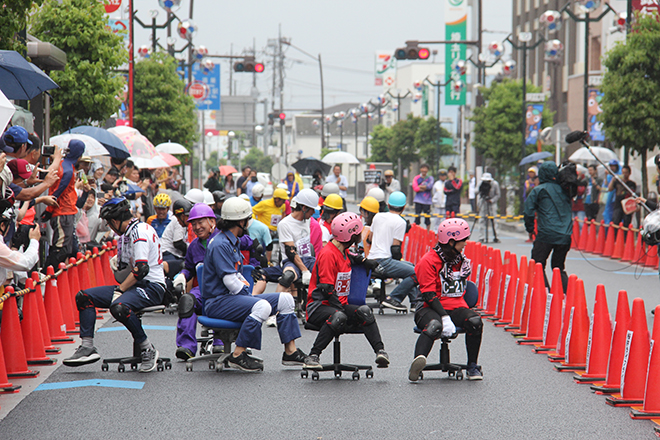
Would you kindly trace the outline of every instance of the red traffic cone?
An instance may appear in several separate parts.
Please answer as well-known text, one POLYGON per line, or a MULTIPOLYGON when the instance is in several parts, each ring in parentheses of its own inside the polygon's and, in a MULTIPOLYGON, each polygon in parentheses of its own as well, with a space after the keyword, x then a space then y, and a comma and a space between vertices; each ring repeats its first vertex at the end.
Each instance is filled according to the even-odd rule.
POLYGON ((574 217, 572 233, 571 245, 571 249, 578 249, 580 237, 580 232, 579 228, 578 219, 574 217))
POLYGON ((482 249, 484 253, 479 269, 476 282, 479 292, 479 296, 477 304, 475 309, 482 311, 485 306, 483 300, 485 293, 485 279, 491 264, 491 255, 492 249, 491 247, 483 246, 482 249))
POLYGON ((635 247, 634 249, 635 242, 634 231, 630 227, 627 232, 625 243, 624 253, 623 254, 622 261, 628 262, 633 261, 634 256, 635 252, 635 247))
POLYGON ((569 320, 570 332, 566 337, 565 346, 565 360, 559 365, 555 365, 556 371, 569 371, 582 370, 586 369, 587 353, 590 323, 586 302, 586 298, 583 280, 578 278, 576 285, 574 302, 569 320))
POLYGON ((502 269, 502 273, 500 285, 498 291, 498 297, 496 305, 495 314, 489 319, 493 321, 499 320, 501 318, 503 311, 503 302, 506 295, 506 290, 507 290, 511 280, 510 266, 511 264, 511 255, 510 251, 505 251, 503 264, 502 269))
POLYGON ((8 378, 5 363, 1 340, 0 342, 0 394, 4 394, 17 393, 21 387, 20 385, 14 385, 8 381, 8 378))
POLYGON ((25 287, 31 291, 23 296, 23 318, 21 324, 25 353, 28 365, 53 365, 56 361, 46 356, 43 339, 42 338, 41 325, 39 318, 38 307, 36 301, 33 280, 29 277, 26 281, 25 287))
POLYGON ((605 379, 606 375, 612 336, 612 325, 607 303, 607 301, 604 284, 597 285, 596 294, 592 324, 590 328, 587 364, 585 373, 574 376, 575 383, 593 383, 601 381, 605 379))
POLYGON ((68 279, 68 274, 65 268, 66 267, 64 263, 59 263, 60 274, 57 278, 58 290, 63 317, 66 328, 66 333, 79 333, 75 326, 75 320, 73 310, 74 306, 74 302, 68 279))
POLYGON ((54 275, 54 270, 52 266, 47 267, 47 276, 53 277, 47 281, 45 290, 44 303, 49 331, 51 336, 51 341, 55 343, 72 343, 75 341, 66 335, 66 326, 62 314, 61 307, 59 301, 59 294, 57 288, 57 281, 54 275))
POLYGON ((85 265, 87 269, 87 272, 89 279, 90 288, 93 287, 99 286, 101 284, 98 284, 96 278, 95 273, 95 269, 93 263, 93 259, 94 259, 91 252, 87 251, 85 255, 86 262, 85 265))
POLYGON ((607 230, 607 237, 605 243, 605 245, 602 256, 611 257, 614 250, 615 242, 615 236, 616 232, 612 222, 611 221, 607 230))
POLYGON ((42 335, 45 346, 46 353, 57 354, 61 353, 61 349, 57 348, 52 345, 53 342, 51 337, 46 314, 41 287, 39 273, 35 271, 33 272, 31 277, 34 283, 34 286, 36 293, 35 297, 37 301, 39 316, 41 325, 42 335))
POLYGON ((618 298, 617 307, 610 348, 606 378, 605 383, 590 387, 598 394, 611 394, 620 392, 621 370, 623 362, 628 329, 630 325, 631 316, 627 293, 624 289, 618 292, 618 298))
POLYGON ((658 251, 657 246, 649 246, 648 245, 647 250, 646 258, 644 262, 644 266, 649 267, 656 267, 658 263, 658 251))
MULTIPOLYGON (((74 299, 74 306, 75 304, 75 296, 81 289, 79 282, 78 269, 75 258, 71 257, 69 260, 69 264, 72 266, 68 270, 69 281, 69 285, 74 299)), ((77 305, 74 308, 74 316, 76 323, 79 323, 79 315, 77 305)))
POLYGON ((536 264, 534 260, 530 258, 530 260, 527 272, 527 276, 523 298, 522 311, 519 331, 511 333, 515 337, 526 336, 529 322, 529 313, 531 301, 531 297, 533 288, 533 282, 535 274, 535 268, 536 264))
POLYGON ((589 237, 589 225, 590 221, 589 220, 585 220, 582 227, 578 249, 579 250, 585 251, 586 250, 589 237))
POLYGON ((502 275, 502 259, 500 249, 494 249, 492 260, 493 275, 487 288, 484 295, 484 302, 485 310, 482 316, 491 316, 495 314, 498 299, 499 287, 502 275))
POLYGON ((596 225, 596 224, 595 220, 591 220, 593 221, 590 221, 588 241, 587 242, 586 248, 584 250, 587 252, 592 253, 595 251, 597 242, 596 225))
POLYGON ((544 352, 556 349, 558 337, 561 332, 562 306, 564 299, 564 295, 561 277, 561 272, 559 268, 554 268, 550 292, 551 298, 549 298, 550 303, 550 307, 546 307, 546 314, 544 324, 543 343, 535 346, 533 350, 535 353, 544 352))
POLYGON ((642 240, 642 234, 637 232, 637 237, 634 255, 632 261, 635 264, 639 264, 643 265, 645 260, 645 252, 644 244, 642 240))
POLYGON ((28 369, 27 361, 16 300, 12 286, 5 288, 5 293, 10 295, 3 303, 2 321, 0 325, 0 340, 3 346, 5 364, 8 377, 35 377, 39 375, 39 371, 33 371, 28 369))
POLYGON ((552 362, 562 362, 565 358, 565 349, 566 335, 568 334, 571 311, 574 303, 575 292, 577 281, 577 276, 573 274, 569 276, 568 281, 563 314, 562 321, 561 332, 557 341, 557 349, 548 353, 548 359, 552 362))
POLYGON ((509 275, 511 276, 504 292, 502 318, 494 324, 499 327, 508 325, 512 322, 518 284, 518 274, 517 255, 513 253, 510 256, 509 275))
POLYGON ((625 240, 624 240, 626 232, 624 228, 623 223, 619 223, 619 228, 617 232, 617 235, 613 252, 611 258, 616 259, 621 259, 623 256, 625 244, 625 240))
POLYGON ((78 270, 79 282, 81 290, 85 290, 91 288, 89 277, 89 275, 86 264, 88 263, 85 257, 82 253, 78 252, 76 257, 78 270))
POLYGON ((606 239, 607 229, 605 226, 604 221, 601 221, 601 222, 598 229, 598 237, 596 241, 596 246, 593 253, 600 254, 598 255, 603 254, 605 246, 606 239))
POLYGON ((94 274, 96 278, 96 286, 103 286, 109 284, 105 280, 104 274, 101 262, 101 259, 98 252, 98 248, 94 247, 93 250, 93 264, 94 274))
POLYGON ((526 334, 523 338, 516 341, 519 345, 529 345, 543 341, 544 321, 547 299, 548 301, 548 293, 545 285, 543 268, 540 263, 536 263, 534 274, 533 288, 531 294, 527 330, 526 334))
POLYGON ((644 303, 641 298, 635 298, 633 302, 631 318, 627 336, 624 360, 622 365, 621 378, 621 393, 612 395, 606 398, 606 403, 613 406, 627 406, 643 404, 645 390, 650 348, 650 337, 647 324, 644 303))
POLYGON ((107 285, 115 285, 117 284, 114 277, 114 273, 113 273, 109 263, 110 257, 111 252, 108 246, 104 243, 104 247, 106 250, 101 257, 102 261, 102 265, 104 272, 104 279, 107 285))
POLYGON ((505 327, 505 330, 513 332, 519 329, 521 320, 522 310, 524 306, 524 294, 528 268, 527 257, 523 255, 521 257, 518 275, 517 287, 515 301, 513 310, 512 321, 510 325, 505 327))
MULTIPOLYGON (((660 418, 660 347, 654 347, 656 341, 660 343, 660 319, 655 319, 653 327, 652 340, 650 352, 643 407, 639 408, 635 407, 631 411, 630 415, 633 419, 646 418, 660 418)), ((660 316, 660 306, 656 306, 655 311, 655 316, 660 316)))

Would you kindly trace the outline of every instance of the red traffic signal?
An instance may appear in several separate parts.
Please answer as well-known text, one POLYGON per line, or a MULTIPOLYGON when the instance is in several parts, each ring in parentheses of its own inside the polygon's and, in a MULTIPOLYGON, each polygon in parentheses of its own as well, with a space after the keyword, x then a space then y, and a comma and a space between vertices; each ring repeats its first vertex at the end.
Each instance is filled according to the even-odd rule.
POLYGON ((406 41, 406 48, 399 48, 395 50, 395 58, 399 60, 415 60, 420 59, 425 60, 429 58, 430 54, 430 50, 424 47, 420 48, 417 41, 406 41))
POLYGON ((242 61, 237 61, 233 67, 235 72, 249 72, 262 73, 265 69, 264 63, 256 62, 254 56, 245 56, 242 61))
POLYGON ((263 63, 256 63, 254 66, 254 72, 258 73, 262 73, 265 69, 265 67, 263 63))
POLYGON ((278 116, 280 120, 285 120, 286 118, 286 114, 282 112, 281 114, 280 112, 278 116))
POLYGON ((430 53, 429 49, 425 48, 420 48, 418 51, 418 58, 424 60, 428 59, 430 55, 430 53))

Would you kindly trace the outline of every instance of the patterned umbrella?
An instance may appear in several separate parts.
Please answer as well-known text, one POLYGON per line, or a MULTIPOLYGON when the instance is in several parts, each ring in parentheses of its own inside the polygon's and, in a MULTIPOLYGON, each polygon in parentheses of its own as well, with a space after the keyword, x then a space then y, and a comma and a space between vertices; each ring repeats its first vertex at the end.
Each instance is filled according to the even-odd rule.
POLYGON ((137 131, 128 131, 118 134, 116 133, 128 150, 131 157, 134 157, 147 159, 151 159, 161 156, 154 146, 146 137, 142 135, 137 131))

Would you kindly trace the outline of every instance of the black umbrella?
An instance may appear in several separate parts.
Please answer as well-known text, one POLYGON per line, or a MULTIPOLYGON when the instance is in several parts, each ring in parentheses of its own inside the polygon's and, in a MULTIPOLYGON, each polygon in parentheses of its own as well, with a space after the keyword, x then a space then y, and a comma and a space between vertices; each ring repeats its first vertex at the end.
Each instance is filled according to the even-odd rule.
POLYGON ((24 59, 18 52, 14 51, 0 50, 0 89, 8 99, 19 100, 29 100, 45 91, 59 87, 54 81, 38 68, 24 59))
POLYGON ((293 168, 297 170, 301 175, 312 175, 316 170, 320 170, 323 174, 323 175, 327 175, 330 171, 331 165, 313 157, 308 157, 299 160, 292 164, 293 168))
POLYGON ((71 133, 77 133, 89 136, 95 139, 103 145, 108 151, 111 157, 122 159, 130 157, 130 153, 119 137, 100 127, 86 126, 78 126, 70 130, 71 133))

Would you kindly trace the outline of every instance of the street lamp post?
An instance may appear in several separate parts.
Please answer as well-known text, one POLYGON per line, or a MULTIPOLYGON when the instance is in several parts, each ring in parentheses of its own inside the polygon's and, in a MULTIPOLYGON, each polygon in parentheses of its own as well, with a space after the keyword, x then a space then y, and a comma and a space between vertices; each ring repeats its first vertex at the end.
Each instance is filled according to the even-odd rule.
POLYGON ((397 99, 397 122, 401 121, 400 120, 400 109, 401 99, 405 99, 407 97, 411 94, 410 90, 406 90, 406 94, 402 95, 401 94, 400 92, 397 92, 397 95, 392 95, 390 91, 388 89, 387 94, 394 99, 397 99))
POLYGON ((233 131, 229 131, 227 135, 228 135, 228 139, 227 158, 227 164, 231 166, 231 153, 233 146, 233 142, 236 136, 235 132, 233 131))

